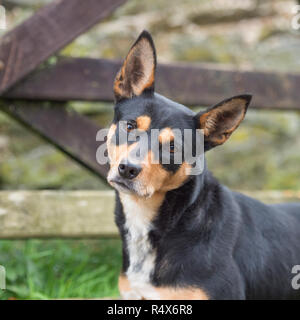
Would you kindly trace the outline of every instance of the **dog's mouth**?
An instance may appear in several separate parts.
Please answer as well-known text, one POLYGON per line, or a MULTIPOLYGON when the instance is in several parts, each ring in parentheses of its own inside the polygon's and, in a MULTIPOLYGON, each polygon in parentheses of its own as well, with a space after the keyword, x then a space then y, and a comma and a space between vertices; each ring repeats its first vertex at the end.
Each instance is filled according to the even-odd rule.
POLYGON ((132 186, 128 183, 119 179, 115 178, 115 179, 108 180, 108 181, 113 187, 119 191, 125 192, 128 193, 135 193, 135 191, 132 186))
POLYGON ((109 184, 118 191, 121 192, 129 194, 134 194, 140 197, 147 198, 151 197, 153 193, 153 192, 151 189, 150 191, 142 188, 143 189, 138 188, 139 184, 137 184, 132 181, 125 181, 117 177, 117 178, 108 179, 109 184))
POLYGON ((124 189, 131 190, 133 189, 126 184, 126 183, 119 181, 113 181, 113 183, 114 183, 118 186, 124 189))

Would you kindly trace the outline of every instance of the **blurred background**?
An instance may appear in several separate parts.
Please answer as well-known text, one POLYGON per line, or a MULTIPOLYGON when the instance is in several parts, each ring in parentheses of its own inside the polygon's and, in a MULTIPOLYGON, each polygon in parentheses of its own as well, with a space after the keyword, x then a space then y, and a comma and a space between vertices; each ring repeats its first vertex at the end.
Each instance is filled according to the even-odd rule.
MULTIPOLYGON (((126 4, 117 9, 111 17, 95 27, 62 50, 59 55, 76 57, 111 58, 123 59, 141 30, 146 29, 151 32, 156 44, 159 62, 185 61, 210 63, 251 70, 260 70, 300 72, 300 33, 292 29, 293 8, 298 1, 280 0, 175 0, 171 1, 155 0, 129 0, 126 4)), ((9 241, 0 241, 0 263, 7 267, 7 290, 0 293, 0 299, 15 298, 33 298, 42 299, 55 298, 117 296, 118 292, 116 284, 121 262, 120 240, 45 240, 9 241)), ((230 142, 208 154, 208 166, 222 183, 235 190, 300 190, 300 113, 295 111, 275 111, 249 110, 245 121, 232 137, 230 142)), ((0 190, 32 189, 99 190, 109 188, 101 180, 4 114, 0 112, 0 190)), ((7 25, 10 30, 30 16, 41 6, 51 0, 8 0, 0 2, 7 10, 7 25)), ((112 103, 69 102, 69 107, 89 117, 107 128, 112 118, 112 103)))

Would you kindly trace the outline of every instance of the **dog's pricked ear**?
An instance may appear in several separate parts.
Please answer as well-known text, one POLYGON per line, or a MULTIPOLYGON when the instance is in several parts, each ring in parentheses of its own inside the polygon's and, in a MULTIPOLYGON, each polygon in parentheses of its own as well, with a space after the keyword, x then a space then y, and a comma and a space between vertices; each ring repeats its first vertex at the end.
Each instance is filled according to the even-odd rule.
POLYGON ((222 144, 229 138, 232 133, 239 125, 244 118, 249 104, 251 100, 252 96, 250 95, 240 95, 225 100, 210 108, 204 112, 198 113, 195 117, 198 129, 203 129, 204 135, 205 151, 222 144))
POLYGON ((147 31, 143 31, 138 38, 130 50, 121 68, 116 77, 114 84, 114 92, 116 101, 123 99, 141 95, 145 91, 154 92, 154 85, 156 65, 156 53, 154 44, 151 35, 147 31))

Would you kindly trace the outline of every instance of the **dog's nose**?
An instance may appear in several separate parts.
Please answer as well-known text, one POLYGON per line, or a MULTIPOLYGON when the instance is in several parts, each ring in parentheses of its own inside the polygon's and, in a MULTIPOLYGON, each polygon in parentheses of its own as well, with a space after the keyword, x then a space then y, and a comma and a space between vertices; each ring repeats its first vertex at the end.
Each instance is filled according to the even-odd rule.
POLYGON ((121 163, 118 168, 118 169, 120 176, 126 179, 132 179, 138 176, 138 175, 141 171, 141 167, 128 163, 121 163))

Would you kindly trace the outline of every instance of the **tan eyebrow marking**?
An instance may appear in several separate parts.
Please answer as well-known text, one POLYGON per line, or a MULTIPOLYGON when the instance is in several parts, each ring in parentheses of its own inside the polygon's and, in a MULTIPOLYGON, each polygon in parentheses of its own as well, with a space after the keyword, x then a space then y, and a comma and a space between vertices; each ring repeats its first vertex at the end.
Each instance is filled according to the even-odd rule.
POLYGON ((144 116, 139 116, 136 120, 137 124, 137 128, 140 130, 142 130, 147 131, 150 127, 151 122, 151 118, 149 116, 143 115, 144 116))
POLYGON ((163 144, 164 143, 172 141, 174 141, 174 134, 171 128, 164 128, 161 132, 159 136, 159 142, 163 144))

